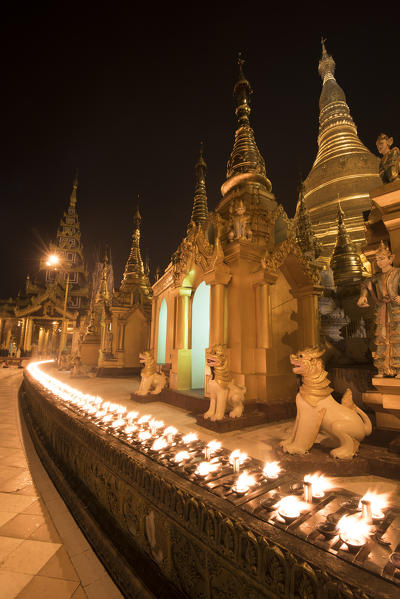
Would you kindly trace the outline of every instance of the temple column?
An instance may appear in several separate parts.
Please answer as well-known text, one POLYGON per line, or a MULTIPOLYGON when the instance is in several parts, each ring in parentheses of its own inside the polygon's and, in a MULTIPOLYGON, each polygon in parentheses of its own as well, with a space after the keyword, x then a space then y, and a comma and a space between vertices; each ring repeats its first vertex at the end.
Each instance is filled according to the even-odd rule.
POLYGON ((193 290, 189 287, 180 287, 175 300, 176 317, 175 322, 175 347, 173 351, 173 378, 176 389, 187 389, 191 387, 191 349, 189 349, 189 342, 190 338, 189 331, 190 330, 189 315, 190 310, 189 307, 190 298, 193 290))
POLYGON ((225 340, 225 286, 221 283, 214 282, 210 284, 210 346, 217 344, 224 344, 225 340))
POLYGON ((33 323, 32 319, 29 317, 26 319, 27 321, 24 339, 24 350, 27 351, 31 351, 32 341, 33 323))
POLYGON ((40 355, 42 351, 43 343, 44 332, 43 327, 40 327, 39 331, 38 344, 38 354, 40 355))
POLYGON ((151 329, 150 336, 150 349, 154 349, 155 352, 156 344, 156 338, 157 320, 157 316, 158 298, 153 296, 152 303, 151 329))
POLYGON ((260 284, 255 287, 256 297, 256 314, 258 326, 257 327, 257 347, 261 348, 270 349, 272 346, 271 312, 270 284, 263 282, 265 283, 260 284))
POLYGON ((210 286, 210 346, 217 344, 225 344, 226 340, 226 315, 225 311, 226 297, 226 286, 231 278, 231 274, 225 264, 223 267, 205 274, 205 283, 210 286))
POLYGON ((192 293, 192 289, 183 287, 179 289, 179 294, 177 297, 177 308, 176 331, 176 349, 188 349, 189 345, 189 300, 192 293))
POLYGON ((298 309, 298 346, 299 350, 309 347, 318 346, 320 341, 320 323, 318 305, 318 297, 323 289, 319 286, 310 285, 300 288, 291 290, 292 295, 297 299, 298 309))

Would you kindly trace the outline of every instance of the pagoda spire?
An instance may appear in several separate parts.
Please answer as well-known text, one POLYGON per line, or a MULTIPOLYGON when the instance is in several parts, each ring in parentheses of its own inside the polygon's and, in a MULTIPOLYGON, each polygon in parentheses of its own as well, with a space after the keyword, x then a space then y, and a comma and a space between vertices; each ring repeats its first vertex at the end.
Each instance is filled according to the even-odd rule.
POLYGON ((304 184, 302 181, 299 186, 299 197, 296 209, 295 220, 295 230, 296 240, 302 251, 306 256, 313 260, 319 256, 320 250, 319 244, 316 237, 313 232, 310 216, 304 200, 304 184))
POLYGON ((138 205, 133 218, 134 227, 133 228, 132 241, 130 253, 125 268, 123 278, 121 285, 125 286, 128 282, 141 279, 145 276, 143 263, 140 250, 140 234, 141 216, 138 205))
POLYGON ((78 169, 76 169, 75 178, 74 176, 72 191, 70 197, 70 201, 69 203, 71 207, 75 207, 77 202, 76 192, 78 187, 78 169))
POLYGON ((320 112, 319 121, 318 152, 313 167, 325 162, 335 157, 352 153, 370 154, 368 150, 359 139, 356 126, 351 116, 344 92, 335 79, 335 62, 332 56, 327 53, 325 39, 321 38, 322 54, 317 67, 322 80, 322 88, 319 103, 320 112))
POLYGON ((257 146, 255 139, 254 132, 250 125, 250 121, 249 117, 251 112, 250 103, 250 98, 253 91, 250 84, 245 75, 243 69, 244 61, 239 53, 238 61, 239 73, 238 79, 234 86, 233 94, 235 99, 236 108, 235 112, 238 122, 233 149, 229 160, 227 164, 227 171, 226 176, 228 180, 238 175, 249 174, 260 175, 267 190, 270 192, 272 187, 270 182, 266 177, 266 170, 264 160, 257 146))
POLYGON ((357 284, 362 279, 363 273, 363 268, 359 253, 357 251, 355 246, 351 240, 344 221, 344 213, 339 200, 337 216, 338 230, 336 243, 330 263, 336 286, 340 287, 357 284))
POLYGON ((196 225, 200 225, 206 222, 208 217, 208 207, 206 187, 206 176, 207 166, 203 157, 203 142, 200 143, 200 154, 195 166, 195 175, 196 179, 193 206, 191 219, 196 225))

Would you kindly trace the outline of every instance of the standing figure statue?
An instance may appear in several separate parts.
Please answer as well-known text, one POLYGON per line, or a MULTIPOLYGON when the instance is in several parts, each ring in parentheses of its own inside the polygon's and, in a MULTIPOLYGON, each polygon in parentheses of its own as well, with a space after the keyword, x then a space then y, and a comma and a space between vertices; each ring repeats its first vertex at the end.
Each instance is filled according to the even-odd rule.
POLYGON ((368 292, 376 302, 376 329, 375 336, 376 350, 373 354, 374 364, 378 370, 378 377, 393 377, 400 378, 400 268, 393 266, 394 256, 382 240, 375 256, 376 262, 381 271, 362 284, 360 297, 357 303, 360 308, 368 307, 368 292))
POLYGON ((382 132, 378 137, 376 143, 377 148, 382 157, 379 166, 379 174, 383 183, 389 183, 399 178, 400 164, 400 151, 398 147, 391 148, 393 142, 393 138, 382 132))

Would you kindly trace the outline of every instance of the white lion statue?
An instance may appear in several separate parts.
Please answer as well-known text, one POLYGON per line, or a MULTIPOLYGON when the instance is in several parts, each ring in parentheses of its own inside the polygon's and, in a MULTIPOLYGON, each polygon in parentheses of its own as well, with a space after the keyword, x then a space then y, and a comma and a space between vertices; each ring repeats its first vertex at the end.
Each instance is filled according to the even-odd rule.
POLYGON ((304 454, 312 447, 319 432, 325 432, 339 440, 340 444, 330 452, 334 458, 351 459, 357 451, 360 443, 372 430, 371 422, 367 415, 353 403, 351 390, 347 388, 340 405, 331 395, 332 391, 321 358, 324 352, 316 348, 307 348, 290 357, 294 373, 302 376, 301 385, 296 397, 297 414, 294 428, 290 437, 280 443, 284 451, 293 454, 304 454))
POLYGON ((154 394, 159 394, 166 385, 166 378, 164 374, 157 372, 156 363, 152 354, 152 352, 147 350, 139 354, 139 360, 144 366, 141 372, 141 381, 138 389, 136 393, 139 395, 145 395, 149 393, 154 394))
POLYGON ((222 345, 215 345, 206 352, 206 361, 212 372, 212 378, 209 382, 208 387, 210 394, 210 405, 208 411, 204 414, 204 418, 214 421, 223 419, 226 411, 227 407, 232 408, 228 415, 232 418, 236 418, 242 415, 244 407, 243 403, 246 391, 246 387, 239 385, 234 382, 227 365, 227 357, 222 345))

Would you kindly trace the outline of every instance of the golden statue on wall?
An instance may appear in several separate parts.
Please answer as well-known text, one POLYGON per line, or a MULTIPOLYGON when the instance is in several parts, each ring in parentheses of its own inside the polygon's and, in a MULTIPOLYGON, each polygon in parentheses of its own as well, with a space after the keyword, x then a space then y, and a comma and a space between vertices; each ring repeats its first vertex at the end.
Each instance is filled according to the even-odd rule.
POLYGON ((393 142, 393 138, 382 132, 378 137, 376 143, 377 148, 382 157, 379 166, 379 174, 384 184, 385 183, 389 183, 399 178, 400 164, 400 151, 398 147, 391 148, 393 142))

